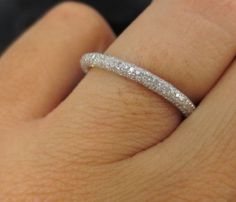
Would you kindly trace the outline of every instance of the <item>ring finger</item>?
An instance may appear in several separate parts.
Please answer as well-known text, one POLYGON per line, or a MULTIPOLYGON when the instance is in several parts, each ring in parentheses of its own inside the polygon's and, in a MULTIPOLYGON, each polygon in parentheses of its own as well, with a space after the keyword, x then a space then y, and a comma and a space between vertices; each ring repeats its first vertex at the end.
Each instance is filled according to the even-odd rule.
MULTIPOLYGON (((204 1, 199 2, 182 0, 168 1, 155 1, 150 6, 107 51, 107 53, 137 64, 155 73, 173 84, 186 94, 196 103, 200 101, 217 81, 235 56, 236 45, 234 20, 236 16, 228 4, 222 2, 204 1)), ((84 151, 84 144, 90 156, 99 157, 97 161, 106 162, 117 161, 131 156, 158 143, 166 137, 177 127, 181 120, 181 116, 179 112, 162 98, 157 96, 133 82, 103 70, 93 69, 68 98, 51 117, 60 127, 55 127, 57 131, 62 126, 69 128, 70 132, 75 135, 75 142, 79 151, 84 151)))

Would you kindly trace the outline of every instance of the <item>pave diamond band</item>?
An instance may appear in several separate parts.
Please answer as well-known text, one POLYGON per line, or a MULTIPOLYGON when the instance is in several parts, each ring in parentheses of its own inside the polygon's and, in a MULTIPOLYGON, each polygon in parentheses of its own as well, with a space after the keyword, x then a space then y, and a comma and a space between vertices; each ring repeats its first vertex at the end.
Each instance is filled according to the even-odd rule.
POLYGON ((163 97, 178 108, 184 115, 186 118, 195 110, 195 106, 191 100, 179 90, 169 83, 161 78, 146 70, 134 64, 128 63, 114 57, 98 53, 88 53, 83 56, 81 60, 81 68, 86 74, 89 70, 89 69, 94 67, 104 69, 125 77, 131 79, 163 97))

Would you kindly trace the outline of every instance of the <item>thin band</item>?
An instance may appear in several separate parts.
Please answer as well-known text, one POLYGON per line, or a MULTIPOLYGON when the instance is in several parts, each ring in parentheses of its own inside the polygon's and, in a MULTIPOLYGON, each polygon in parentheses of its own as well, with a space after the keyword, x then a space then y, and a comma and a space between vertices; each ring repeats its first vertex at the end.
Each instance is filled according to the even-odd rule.
POLYGON ((150 72, 134 64, 128 63, 121 60, 117 58, 102 54, 98 53, 88 53, 83 56, 81 60, 81 68, 86 74, 92 66, 93 67, 104 69, 125 77, 131 79, 163 97, 178 108, 184 115, 187 118, 196 108, 192 101, 184 94, 182 92, 166 81, 150 72))

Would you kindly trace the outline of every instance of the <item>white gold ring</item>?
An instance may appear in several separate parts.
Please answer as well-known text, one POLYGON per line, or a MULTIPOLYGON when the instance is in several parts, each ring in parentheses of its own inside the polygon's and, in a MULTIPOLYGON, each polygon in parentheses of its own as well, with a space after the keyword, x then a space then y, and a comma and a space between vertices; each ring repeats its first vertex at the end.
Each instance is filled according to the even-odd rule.
POLYGON ((81 60, 81 68, 86 74, 89 70, 89 69, 94 67, 104 69, 115 73, 119 75, 130 79, 142 85, 152 91, 158 94, 167 100, 174 105, 183 113, 185 117, 188 117, 196 108, 193 102, 184 94, 182 92, 166 81, 150 72, 134 64, 128 63, 114 57, 98 53, 88 53, 83 56, 81 60))

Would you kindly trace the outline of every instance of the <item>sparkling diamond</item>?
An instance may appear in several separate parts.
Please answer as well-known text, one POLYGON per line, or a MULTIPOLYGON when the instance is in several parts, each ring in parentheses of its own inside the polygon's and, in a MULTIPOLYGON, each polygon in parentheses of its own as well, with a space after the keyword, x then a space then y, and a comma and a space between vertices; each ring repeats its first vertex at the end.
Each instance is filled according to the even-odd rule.
POLYGON ((141 72, 137 70, 135 73, 137 74, 135 75, 140 75, 141 73, 141 72))
POLYGON ((128 63, 116 58, 101 54, 97 53, 93 53, 89 54, 86 54, 82 57, 81 62, 81 66, 84 72, 86 72, 92 67, 96 67, 112 71, 118 74, 136 81, 156 93, 163 96, 167 100, 173 104, 186 116, 191 114, 195 108, 195 106, 188 97, 183 94, 171 84, 157 76, 146 70, 133 64, 128 63))
POLYGON ((178 98, 182 101, 185 99, 183 98, 185 97, 181 96, 178 98))

